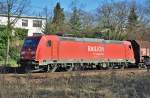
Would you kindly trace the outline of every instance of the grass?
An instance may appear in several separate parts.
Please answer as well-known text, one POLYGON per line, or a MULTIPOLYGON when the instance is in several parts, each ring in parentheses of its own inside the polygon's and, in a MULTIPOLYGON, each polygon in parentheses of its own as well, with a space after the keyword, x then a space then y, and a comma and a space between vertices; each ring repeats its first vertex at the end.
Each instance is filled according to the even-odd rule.
POLYGON ((110 75, 86 76, 81 76, 79 75, 70 77, 52 78, 35 78, 29 74, 28 74, 23 77, 24 76, 19 76, 13 75, 9 77, 8 77, 4 75, 0 75, 0 90, 1 98, 51 98, 150 98, 150 92, 149 94, 150 88, 150 73, 145 73, 141 75, 138 75, 130 73, 127 76, 117 75, 117 73, 113 73, 110 75))

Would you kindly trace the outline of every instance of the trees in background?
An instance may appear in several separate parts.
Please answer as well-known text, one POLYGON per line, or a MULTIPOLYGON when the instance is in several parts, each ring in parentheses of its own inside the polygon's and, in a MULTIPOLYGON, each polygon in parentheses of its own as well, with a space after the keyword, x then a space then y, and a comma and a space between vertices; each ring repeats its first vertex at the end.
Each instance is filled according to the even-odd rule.
POLYGON ((98 23, 97 27, 99 31, 103 32, 102 36, 106 39, 116 39, 121 40, 126 39, 126 33, 127 25, 128 9, 127 3, 123 1, 117 2, 110 1, 112 2, 110 2, 104 1, 102 5, 98 7, 97 12, 98 19, 98 23))
POLYGON ((48 19, 46 23, 45 28, 43 28, 47 31, 44 31, 46 35, 47 34, 56 34, 58 32, 63 32, 64 30, 65 22, 64 24, 65 17, 65 13, 64 15, 63 7, 62 9, 60 3, 57 3, 55 7, 54 6, 53 14, 54 14, 52 18, 49 19, 47 16, 47 20, 48 19))
POLYGON ((143 4, 141 4, 137 7, 138 19, 138 24, 136 30, 135 28, 136 34, 136 39, 141 40, 141 41, 144 40, 150 41, 150 28, 149 30, 150 26, 150 17, 149 19, 150 15, 150 8, 149 10, 150 6, 150 0, 143 0, 143 4))
POLYGON ((136 39, 136 36, 137 34, 136 30, 138 27, 137 28, 138 24, 138 20, 137 11, 136 4, 134 1, 131 5, 130 10, 129 8, 128 22, 128 38, 131 39, 136 39))
POLYGON ((71 28, 71 32, 74 32, 76 35, 76 33, 80 33, 81 31, 81 22, 79 12, 76 6, 75 5, 72 9, 72 12, 71 17, 69 23, 71 28))
POLYGON ((60 3, 57 3, 54 9, 54 16, 52 20, 52 25, 53 23, 55 30, 56 28, 56 32, 59 32, 63 30, 63 28, 65 17, 63 10, 63 8, 61 8, 60 3))
POLYGON ((149 35, 148 32, 149 28, 150 18, 148 17, 150 12, 148 2, 148 0, 146 6, 137 5, 136 1, 132 1, 128 2, 126 0, 118 1, 113 0, 109 1, 107 0, 103 0, 100 5, 97 9, 96 15, 93 13, 88 12, 84 11, 80 8, 77 7, 76 2, 74 3, 73 1, 72 10, 69 14, 69 12, 64 12, 59 3, 57 3, 54 9, 54 16, 49 21, 47 25, 48 31, 51 34, 55 34, 58 32, 65 32, 73 34, 77 36, 84 37, 99 37, 107 39, 119 40, 134 39, 138 39, 148 40, 148 37, 144 35, 149 35))

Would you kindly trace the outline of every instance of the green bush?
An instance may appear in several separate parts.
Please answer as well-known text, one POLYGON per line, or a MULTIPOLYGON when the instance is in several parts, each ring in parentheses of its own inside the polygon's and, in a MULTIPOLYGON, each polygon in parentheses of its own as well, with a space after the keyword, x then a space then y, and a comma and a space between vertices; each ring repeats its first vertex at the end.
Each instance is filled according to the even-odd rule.
POLYGON ((6 36, 4 27, 0 26, 0 61, 3 61, 5 57, 6 51, 6 41, 7 43, 6 38, 8 36, 6 36))
POLYGON ((5 49, 0 49, 0 61, 4 60, 4 58, 6 54, 6 53, 5 49))
POLYGON ((23 40, 18 40, 17 39, 13 40, 13 42, 11 44, 9 54, 11 58, 11 59, 16 60, 19 58, 22 45, 23 45, 23 40), (15 44, 18 43, 18 45, 15 44))
POLYGON ((17 60, 19 57, 19 50, 21 50, 16 47, 11 47, 10 50, 9 54, 12 59, 17 60))
POLYGON ((6 26, 2 25, 0 25, 0 31, 5 31, 6 30, 6 26))
POLYGON ((15 36, 21 40, 22 40, 27 36, 28 32, 28 30, 27 29, 15 28, 15 36))

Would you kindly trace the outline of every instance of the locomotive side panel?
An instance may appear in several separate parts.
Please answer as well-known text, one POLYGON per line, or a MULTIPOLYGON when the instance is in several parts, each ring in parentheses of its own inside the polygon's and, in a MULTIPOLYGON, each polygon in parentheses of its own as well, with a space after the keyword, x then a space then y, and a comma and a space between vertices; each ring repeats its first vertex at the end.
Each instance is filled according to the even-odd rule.
POLYGON ((104 43, 92 42, 94 43, 88 42, 83 42, 67 41, 61 41, 59 45, 59 60, 63 60, 76 61, 97 61, 101 62, 105 61, 105 62, 110 61, 117 62, 119 61, 123 62, 127 61, 134 62, 134 55, 133 50, 131 46, 128 41, 128 44, 120 43, 121 44, 109 43, 104 43))
POLYGON ((125 46, 122 44, 115 44, 109 43, 111 44, 105 44, 105 59, 109 61, 109 60, 112 61, 122 61, 126 60, 125 46))
POLYGON ((130 42, 126 41, 122 41, 122 42, 117 43, 119 42, 114 43, 110 42, 112 43, 105 43, 105 59, 106 61, 121 62, 126 62, 135 63, 134 54, 132 46, 130 42))
POLYGON ((78 61, 93 61, 91 60, 97 61, 101 60, 104 56, 104 49, 103 44, 97 43, 82 42, 68 41, 61 41, 59 45, 59 59, 62 60, 78 61))

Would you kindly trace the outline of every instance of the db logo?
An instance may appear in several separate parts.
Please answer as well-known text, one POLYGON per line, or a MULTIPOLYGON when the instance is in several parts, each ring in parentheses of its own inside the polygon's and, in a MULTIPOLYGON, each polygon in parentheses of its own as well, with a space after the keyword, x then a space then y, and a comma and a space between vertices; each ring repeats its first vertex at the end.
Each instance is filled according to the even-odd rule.
POLYGON ((88 52, 104 52, 104 47, 100 46, 88 46, 88 52))

